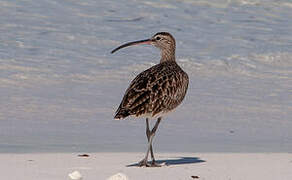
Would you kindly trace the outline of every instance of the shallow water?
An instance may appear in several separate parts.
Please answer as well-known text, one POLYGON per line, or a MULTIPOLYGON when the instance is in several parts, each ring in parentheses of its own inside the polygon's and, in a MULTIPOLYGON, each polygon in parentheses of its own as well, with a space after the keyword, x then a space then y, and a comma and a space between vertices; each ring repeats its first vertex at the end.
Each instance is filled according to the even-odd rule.
POLYGON ((113 121, 113 115, 130 81, 140 72, 159 61, 159 51, 152 47, 140 46, 124 49, 112 55, 109 51, 124 42, 148 38, 158 31, 169 31, 175 36, 177 43, 177 61, 190 76, 190 86, 184 103, 175 112, 168 115, 159 127, 154 147, 157 151, 216 152, 291 152, 292 146, 292 19, 292 3, 288 1, 237 0, 197 1, 188 0, 166 1, 100 1, 88 0, 80 1, 28 0, 24 1, 2 0, 0 6, 0 152, 37 152, 84 151, 88 152, 99 151, 144 151, 146 147, 145 124, 143 119, 119 121, 113 121))

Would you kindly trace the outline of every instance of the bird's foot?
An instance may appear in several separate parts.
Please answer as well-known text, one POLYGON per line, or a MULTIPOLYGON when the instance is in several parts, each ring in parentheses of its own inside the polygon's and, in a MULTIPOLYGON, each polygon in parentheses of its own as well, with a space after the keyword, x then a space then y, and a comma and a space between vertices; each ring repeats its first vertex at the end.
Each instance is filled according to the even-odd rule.
POLYGON ((151 163, 150 165, 147 161, 147 159, 144 159, 142 160, 138 163, 139 168, 140 167, 151 167, 151 163))
POLYGON ((151 167, 161 167, 161 165, 155 162, 157 161, 153 160, 152 159, 151 167))

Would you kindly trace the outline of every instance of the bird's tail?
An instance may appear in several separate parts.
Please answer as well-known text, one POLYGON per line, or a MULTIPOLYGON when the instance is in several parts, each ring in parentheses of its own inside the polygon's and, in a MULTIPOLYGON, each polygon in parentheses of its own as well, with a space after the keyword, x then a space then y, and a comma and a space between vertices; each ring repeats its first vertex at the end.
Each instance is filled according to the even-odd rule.
POLYGON ((128 109, 118 109, 114 118, 114 119, 119 120, 125 118, 130 115, 130 113, 128 109))

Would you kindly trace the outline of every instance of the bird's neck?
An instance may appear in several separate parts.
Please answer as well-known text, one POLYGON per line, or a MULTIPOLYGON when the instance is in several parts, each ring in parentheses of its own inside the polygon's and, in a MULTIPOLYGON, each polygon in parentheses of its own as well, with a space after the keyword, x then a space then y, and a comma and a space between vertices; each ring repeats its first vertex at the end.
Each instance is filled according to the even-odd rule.
POLYGON ((168 61, 175 61, 175 51, 171 50, 161 50, 161 58, 160 63, 168 61))

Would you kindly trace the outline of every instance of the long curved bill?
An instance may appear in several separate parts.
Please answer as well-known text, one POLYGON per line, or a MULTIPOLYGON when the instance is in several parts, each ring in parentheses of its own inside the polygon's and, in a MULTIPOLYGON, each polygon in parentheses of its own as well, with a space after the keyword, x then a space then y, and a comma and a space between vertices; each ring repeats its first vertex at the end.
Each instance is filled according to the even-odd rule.
POLYGON ((144 39, 146 40, 142 40, 131 42, 126 43, 118 47, 111 51, 111 53, 113 53, 119 50, 119 49, 123 49, 122 48, 134 45, 145 44, 151 44, 151 39, 144 39))

